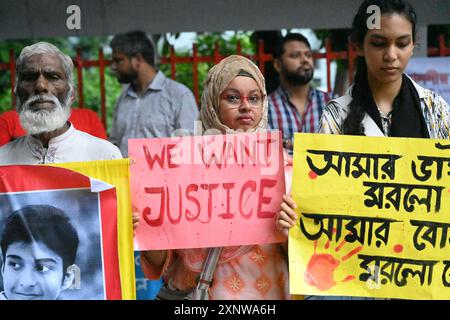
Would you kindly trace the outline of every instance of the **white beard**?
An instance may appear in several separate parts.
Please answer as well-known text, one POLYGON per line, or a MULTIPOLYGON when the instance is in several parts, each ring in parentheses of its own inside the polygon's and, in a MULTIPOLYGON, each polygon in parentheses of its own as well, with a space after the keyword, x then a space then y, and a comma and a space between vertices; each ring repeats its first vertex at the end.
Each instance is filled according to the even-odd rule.
POLYGON ((31 96, 22 104, 18 101, 17 111, 19 112, 19 117, 22 127, 26 130, 29 135, 36 135, 41 133, 50 132, 62 128, 70 116, 71 112, 69 103, 72 92, 70 89, 64 102, 61 104, 57 97, 52 94, 44 94, 31 96), (52 100, 56 107, 51 110, 40 110, 36 111, 30 110, 29 105, 38 100, 52 100))

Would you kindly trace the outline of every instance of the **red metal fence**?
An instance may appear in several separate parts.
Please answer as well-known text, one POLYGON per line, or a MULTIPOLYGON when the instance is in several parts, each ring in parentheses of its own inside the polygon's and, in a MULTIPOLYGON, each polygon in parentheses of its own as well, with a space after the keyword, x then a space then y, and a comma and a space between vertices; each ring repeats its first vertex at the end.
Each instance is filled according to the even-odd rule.
MULTIPOLYGON (((83 87, 83 69, 93 67, 99 68, 100 80, 100 87, 101 119, 106 129, 106 109, 105 68, 111 64, 111 60, 104 59, 103 49, 99 49, 98 60, 83 60, 81 50, 78 48, 76 57, 74 59, 78 82, 78 107, 84 108, 83 87)), ((215 45, 213 55, 207 56, 199 56, 196 45, 197 44, 193 44, 193 52, 192 56, 177 57, 173 47, 170 48, 169 56, 161 58, 161 64, 166 64, 171 66, 171 78, 176 80, 176 64, 192 64, 193 80, 193 93, 198 103, 200 94, 199 89, 198 63, 211 63, 216 64, 226 56, 221 55, 219 45, 215 45)), ((327 85, 328 91, 331 91, 331 70, 330 66, 332 61, 340 59, 349 61, 349 81, 351 84, 354 71, 354 65, 356 54, 350 42, 348 42, 347 51, 332 51, 330 39, 325 39, 325 53, 314 53, 314 59, 326 59, 327 81, 327 85)), ((258 44, 258 48, 257 53, 250 55, 244 55, 255 62, 259 67, 262 73, 265 74, 265 63, 273 60, 272 55, 264 52, 264 44, 261 39, 258 44)), ((9 62, 4 63, 0 63, 0 70, 8 70, 10 74, 12 105, 15 105, 14 85, 15 79, 15 59, 13 50, 9 51, 9 62)), ((450 56, 450 47, 446 47, 445 34, 439 36, 439 48, 428 48, 428 56, 450 56)), ((236 54, 242 54, 241 46, 238 42, 236 49, 236 54)))

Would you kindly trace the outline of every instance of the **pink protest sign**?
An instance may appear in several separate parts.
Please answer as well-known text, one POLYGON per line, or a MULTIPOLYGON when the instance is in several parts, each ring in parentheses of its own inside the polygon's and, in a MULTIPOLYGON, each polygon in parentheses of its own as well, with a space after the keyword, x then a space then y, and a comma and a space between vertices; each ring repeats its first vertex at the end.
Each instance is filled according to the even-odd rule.
POLYGON ((285 192, 284 166, 280 132, 265 132, 263 133, 241 133, 237 134, 145 139, 129 139, 131 194, 133 206, 140 212, 140 223, 135 232, 135 249, 142 250, 192 248, 259 244, 285 241, 285 238, 275 229, 275 218, 285 192))

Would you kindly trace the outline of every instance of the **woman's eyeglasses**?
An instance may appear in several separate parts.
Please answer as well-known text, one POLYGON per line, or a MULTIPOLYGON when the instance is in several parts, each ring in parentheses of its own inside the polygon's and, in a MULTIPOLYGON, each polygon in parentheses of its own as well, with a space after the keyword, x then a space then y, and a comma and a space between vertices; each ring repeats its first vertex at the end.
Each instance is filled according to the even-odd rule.
POLYGON ((226 93, 221 95, 221 98, 225 100, 228 104, 238 107, 242 105, 244 101, 247 101, 251 106, 255 107, 259 107, 262 105, 262 101, 264 100, 265 95, 256 93, 252 94, 248 96, 244 96, 237 93, 226 93))

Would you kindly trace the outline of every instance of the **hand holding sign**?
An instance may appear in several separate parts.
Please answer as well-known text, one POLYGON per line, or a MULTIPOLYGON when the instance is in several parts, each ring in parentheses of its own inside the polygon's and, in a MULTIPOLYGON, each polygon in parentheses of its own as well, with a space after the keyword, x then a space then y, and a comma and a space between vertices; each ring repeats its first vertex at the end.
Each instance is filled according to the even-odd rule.
POLYGON ((291 293, 300 294, 423 299, 448 299, 450 289, 448 256, 450 225, 447 211, 450 206, 450 158, 446 140, 435 141, 427 139, 342 136, 315 134, 297 134, 294 158, 294 176, 293 197, 299 205, 299 221, 290 233, 289 246, 291 293), (320 253, 315 249, 322 247, 328 250, 331 245, 335 252, 320 253))
POLYGON ((297 216, 294 210, 298 207, 290 195, 283 195, 283 202, 281 205, 281 210, 277 214, 276 225, 279 230, 287 237, 290 229, 295 225, 295 221, 297 220, 297 216))

